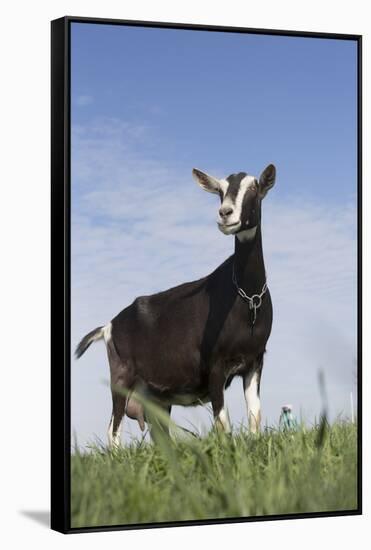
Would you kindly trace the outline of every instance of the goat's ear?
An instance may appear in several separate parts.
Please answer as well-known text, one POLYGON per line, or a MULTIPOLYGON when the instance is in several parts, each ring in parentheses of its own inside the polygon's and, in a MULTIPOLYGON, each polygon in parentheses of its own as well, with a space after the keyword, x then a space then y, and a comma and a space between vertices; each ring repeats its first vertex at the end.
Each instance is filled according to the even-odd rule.
POLYGON ((260 176, 259 181, 259 193, 262 199, 264 198, 270 189, 274 186, 276 175, 276 169, 273 164, 269 164, 264 170, 260 176))
POLYGON ((218 179, 199 170, 195 168, 192 170, 192 174, 196 182, 205 190, 209 192, 219 194, 220 184, 218 179))

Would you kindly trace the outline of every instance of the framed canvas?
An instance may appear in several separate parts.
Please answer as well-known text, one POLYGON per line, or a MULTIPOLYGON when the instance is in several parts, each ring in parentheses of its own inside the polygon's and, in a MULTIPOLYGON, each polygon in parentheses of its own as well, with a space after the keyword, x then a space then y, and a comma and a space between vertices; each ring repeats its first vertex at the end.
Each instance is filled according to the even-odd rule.
POLYGON ((64 533, 359 514, 361 509, 361 36, 71 17, 52 21, 52 402, 52 528, 64 533))

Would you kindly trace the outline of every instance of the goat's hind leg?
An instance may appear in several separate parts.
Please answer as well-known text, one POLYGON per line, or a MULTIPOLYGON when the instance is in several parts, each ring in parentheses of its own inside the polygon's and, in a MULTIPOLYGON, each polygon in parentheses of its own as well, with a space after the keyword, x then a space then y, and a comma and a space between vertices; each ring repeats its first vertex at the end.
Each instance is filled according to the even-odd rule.
POLYGON ((121 430, 122 420, 125 413, 126 401, 126 397, 118 393, 113 389, 112 392, 112 399, 113 405, 111 418, 108 430, 108 444, 111 449, 119 447, 121 444, 121 430))
POLYGON ((112 413, 108 431, 108 441, 110 449, 120 446, 121 442, 121 428, 123 417, 125 413, 128 397, 128 393, 131 389, 134 381, 129 366, 122 361, 117 352, 109 330, 105 335, 105 340, 110 368, 111 378, 112 404, 112 413))

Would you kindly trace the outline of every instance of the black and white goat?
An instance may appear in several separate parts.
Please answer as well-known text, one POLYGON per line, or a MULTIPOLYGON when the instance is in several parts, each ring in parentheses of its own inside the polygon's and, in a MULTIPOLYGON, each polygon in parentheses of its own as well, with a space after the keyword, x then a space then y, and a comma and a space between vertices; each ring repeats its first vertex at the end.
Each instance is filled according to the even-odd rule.
POLYGON ((208 276, 150 296, 139 297, 105 326, 97 328, 85 336, 76 349, 76 356, 80 357, 92 342, 104 338, 110 367, 113 407, 108 435, 111 446, 120 444, 120 427, 124 414, 137 420, 143 431, 146 417, 142 405, 129 395, 134 389, 170 413, 172 404, 188 406, 211 402, 217 428, 227 431, 231 429, 224 403, 224 391, 236 375, 242 377, 250 431, 256 432, 260 425, 260 383, 264 355, 272 324, 272 303, 266 280, 262 246, 261 223, 261 201, 274 184, 276 171, 274 165, 269 165, 258 179, 243 172, 220 180, 194 168, 193 175, 198 184, 205 190, 219 195, 221 202, 217 224, 223 234, 235 236, 235 253, 208 276), (114 388, 123 388, 128 397, 114 388))

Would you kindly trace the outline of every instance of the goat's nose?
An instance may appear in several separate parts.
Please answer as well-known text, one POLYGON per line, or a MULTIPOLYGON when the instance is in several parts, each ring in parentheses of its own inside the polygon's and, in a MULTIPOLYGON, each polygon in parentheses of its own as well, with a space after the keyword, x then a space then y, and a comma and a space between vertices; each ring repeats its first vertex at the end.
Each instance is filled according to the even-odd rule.
POLYGON ((224 206, 219 209, 219 213, 222 218, 229 216, 231 213, 232 215, 233 209, 229 206, 224 206))

